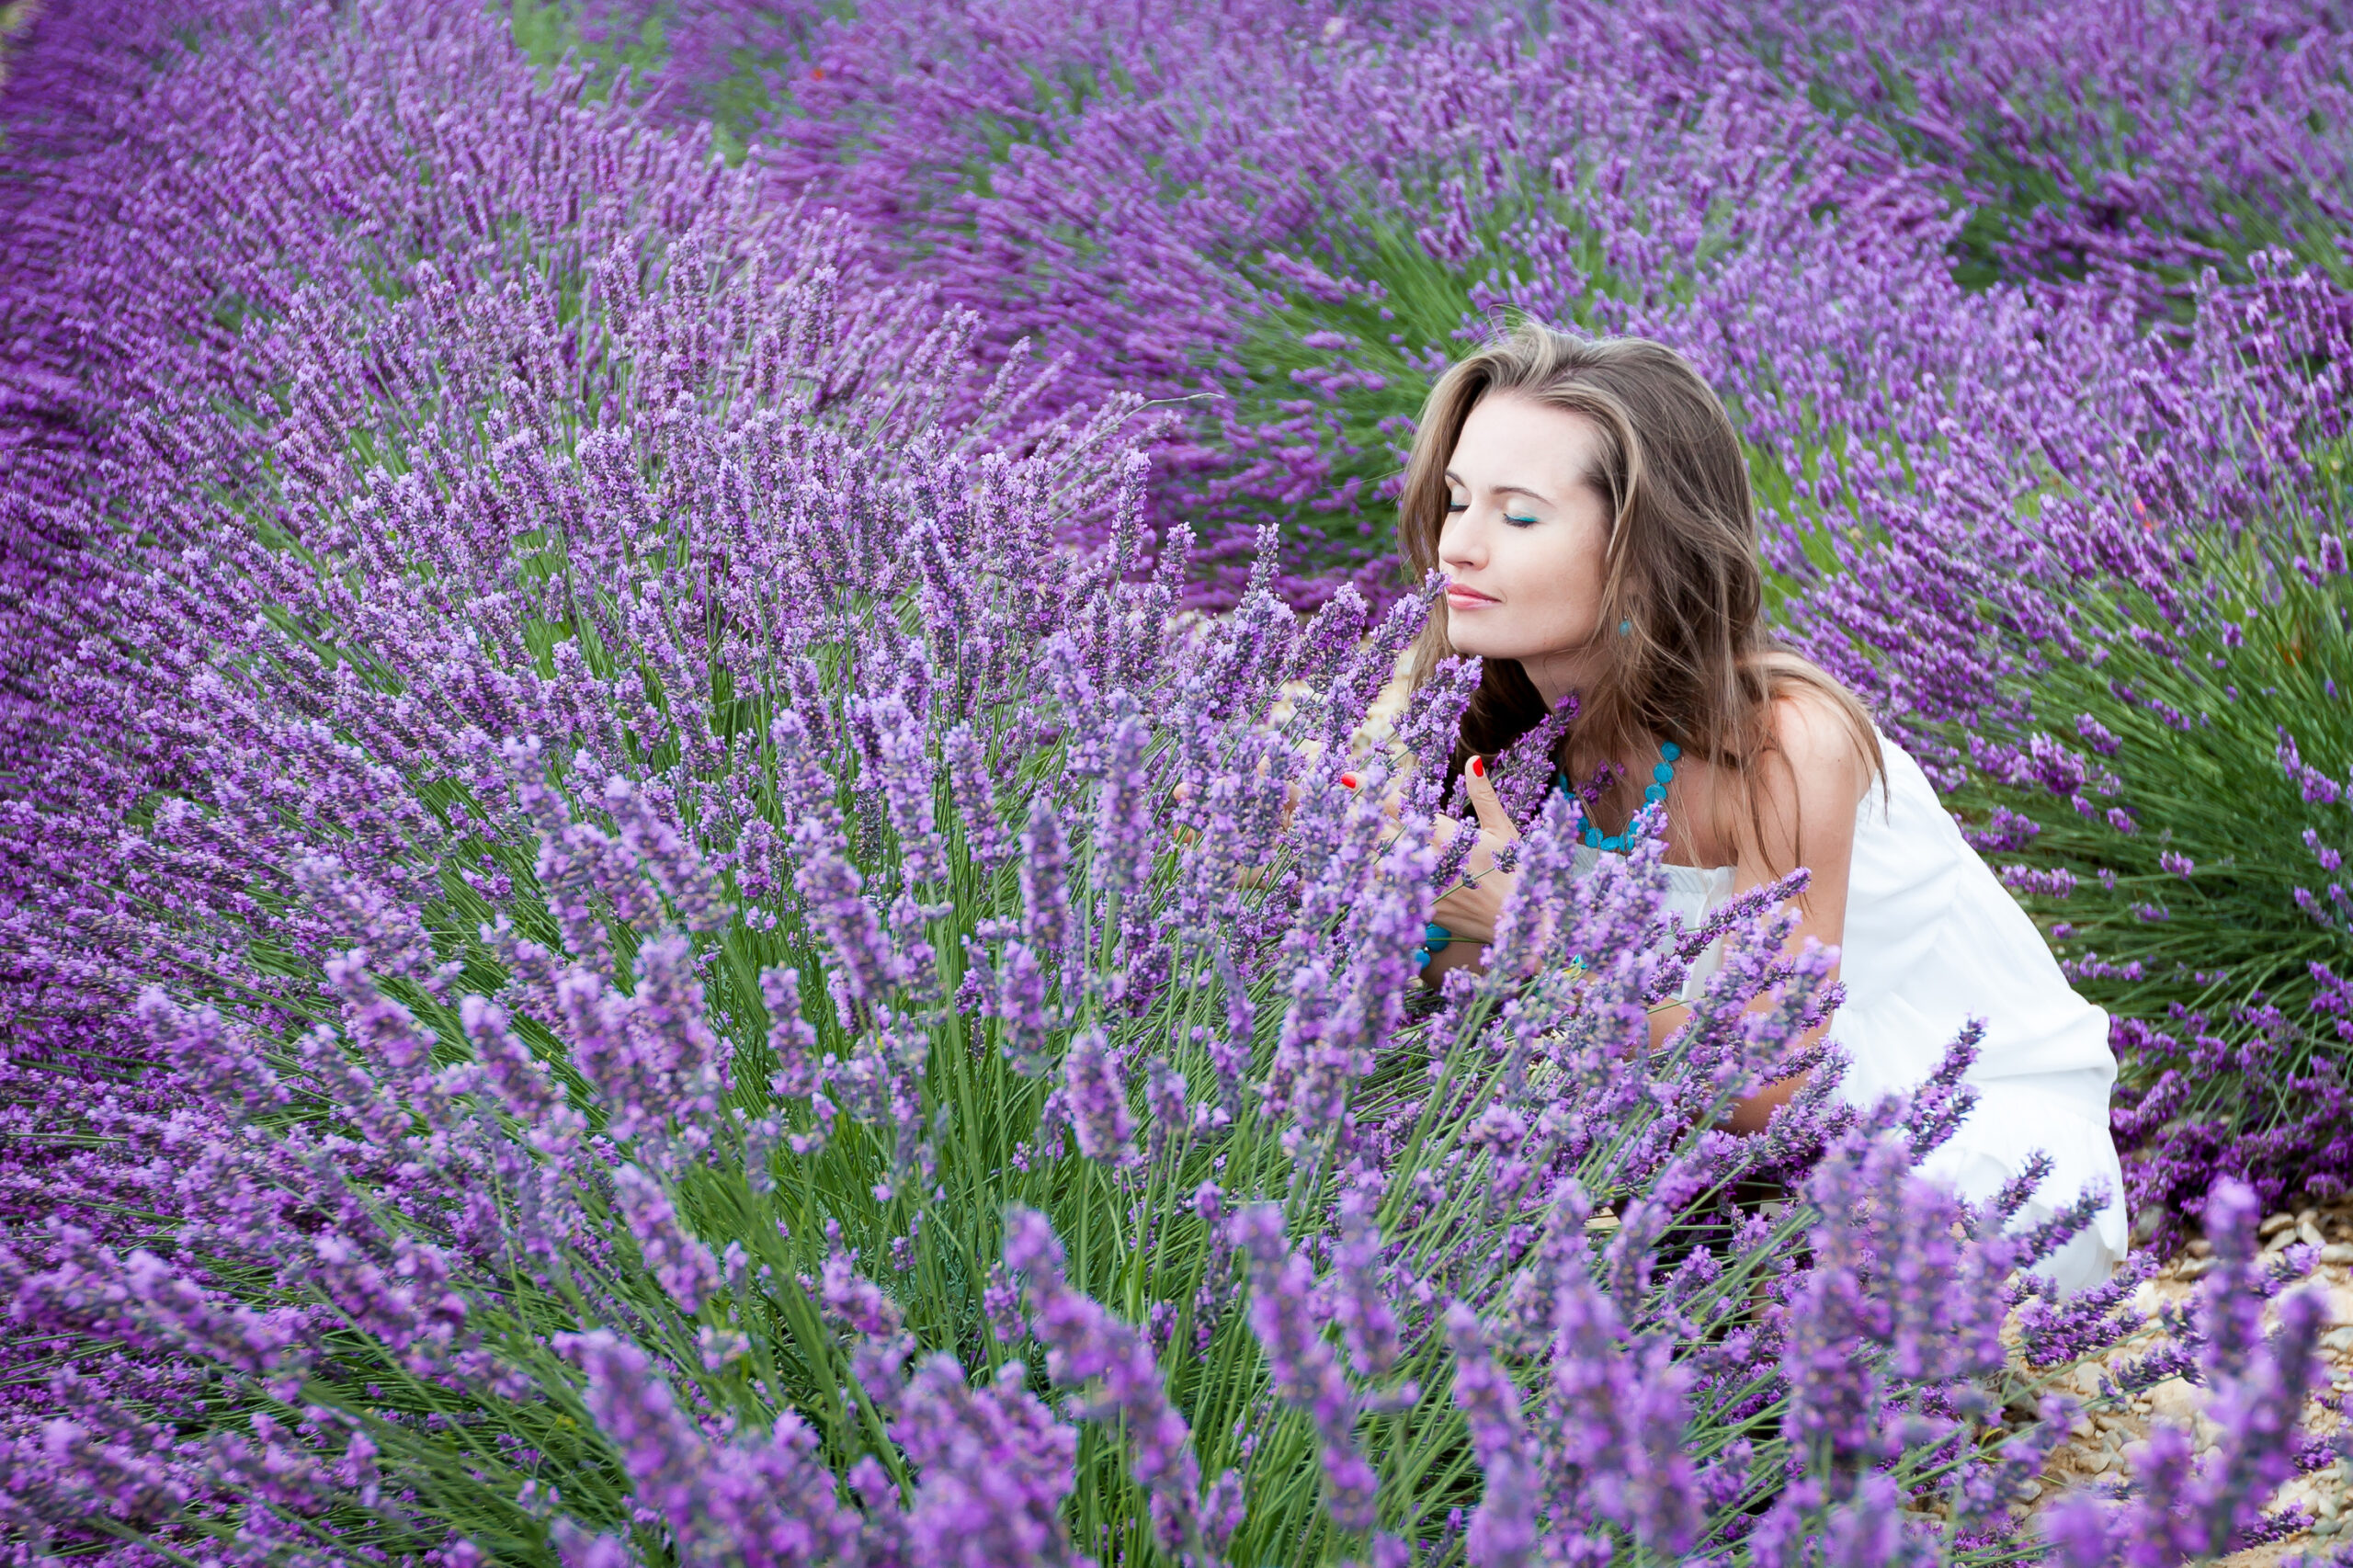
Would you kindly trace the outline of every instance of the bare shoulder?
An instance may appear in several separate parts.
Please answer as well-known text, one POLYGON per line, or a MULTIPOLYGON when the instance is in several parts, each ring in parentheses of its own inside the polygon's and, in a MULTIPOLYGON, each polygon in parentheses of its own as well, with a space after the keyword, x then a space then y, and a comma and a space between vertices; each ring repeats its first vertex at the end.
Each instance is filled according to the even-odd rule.
POLYGON ((1851 711, 1830 694, 1806 685, 1793 685, 1772 699, 1771 714, 1776 750, 1782 767, 1765 769, 1765 784, 1770 793, 1790 792, 1800 806, 1852 804, 1859 800, 1870 781, 1870 765, 1851 711))

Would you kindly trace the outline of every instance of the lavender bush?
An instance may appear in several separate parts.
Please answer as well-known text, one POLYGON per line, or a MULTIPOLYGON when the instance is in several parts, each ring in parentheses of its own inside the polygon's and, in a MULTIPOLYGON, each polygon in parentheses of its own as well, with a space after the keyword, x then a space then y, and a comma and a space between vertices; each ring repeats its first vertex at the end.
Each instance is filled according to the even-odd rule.
MULTIPOLYGON (((1261 519, 1288 525, 1283 592, 1311 605, 1346 576, 1370 591, 1389 545, 1376 491, 1430 356, 1453 357, 1495 302, 1521 302, 1557 320, 1655 333, 1695 355, 1754 419, 1767 463, 1807 494, 1834 477, 1938 513, 1984 489, 2009 496, 2039 482, 2040 441, 2074 477, 2078 441, 2103 457, 2120 440, 2174 442, 2201 429, 2110 395, 2145 369, 2165 382, 2206 378, 2136 340, 2143 321, 2191 315, 2202 267, 2244 286, 2267 246, 2341 271, 2345 191, 2345 32, 2326 7, 2288 5, 2206 12, 2081 4, 1996 7, 1749 6, 1304 9, 1286 4, 1207 10, 995 5, 846 14, 710 0, 579 5, 584 33, 631 51, 651 112, 744 135, 786 200, 811 193, 858 214, 876 266, 925 278, 981 312, 998 344, 1027 335, 1072 361, 1061 396, 1084 404, 1114 388, 1176 401, 1154 518, 1188 517, 1203 531, 1203 602, 1231 603, 1261 519), (1965 439, 1946 493, 1912 465, 1943 459, 1948 415, 1965 439)), ((1995 536, 1927 566, 1927 577, 2032 548, 1994 517, 1971 530, 1995 536)), ((1947 640, 1907 625, 1898 656, 1947 640)))
MULTIPOLYGON (((578 305, 500 268, 414 264, 402 289, 296 295, 232 341, 285 396, 165 432, 142 410, 100 434, 179 460, 124 463, 84 506, 149 520, 115 551, 140 623, 171 612, 176 658, 61 671, 59 687, 125 728, 79 744, 142 786, 102 833, 40 798, 11 818, 19 867, 75 843, 102 878, 96 901, 23 935, 28 957, 75 982, 56 1038, 124 992, 114 1098, 48 1109, 99 1146, 46 1174, 80 1202, 17 1231, 6 1264, 44 1415, 10 1456, 16 1529, 59 1545, 109 1536, 256 1559, 346 1548, 405 1555, 1012 1561, 1158 1549, 1200 1560, 1447 1553, 1455 1532, 1483 1562, 1552 1518, 1673 1553, 1845 1507, 1859 1464, 1895 1457, 1902 1485, 1953 1499, 1952 1540, 2000 1522, 2002 1471, 1977 1464, 1968 1378, 2000 1378, 1998 1277, 2036 1247, 1903 1182, 1954 1103, 1934 1098, 1896 1140, 1835 1110, 1824 1085, 1768 1140, 1711 1131, 1728 1098, 1786 1061, 1824 960, 1780 960, 1789 917, 1756 900, 1707 933, 1659 933, 1657 849, 1597 882, 1569 880, 1566 804, 1534 826, 1525 896, 1489 972, 1409 1026, 1407 951, 1436 874, 1425 756, 1399 823, 1334 778, 1423 601, 1408 597, 1372 628, 1347 594, 1306 625, 1262 589, 1218 623, 1175 619, 1172 574, 1139 579, 1139 463, 1090 427, 941 424, 933 412, 966 377, 954 317, 903 339, 851 334, 824 301, 823 229, 753 254, 641 226, 590 268, 578 305), (1716 934, 1735 954, 1692 1026, 1654 1060, 1641 1009, 1716 934), (1884 1313, 1972 1314, 1964 1358, 1886 1364, 1884 1313), (1728 1205, 1738 1182, 1794 1176, 1823 1152, 1836 1201, 1768 1220, 1728 1205), (1641 1386, 1636 1494, 1567 1460, 1641 1386), (1783 1316, 1804 1290, 1842 1291, 1857 1331, 1793 1346, 1783 1316), (1899 1298, 1891 1253, 1961 1220, 1977 1234, 1899 1298), (1095 558, 1055 551, 1057 521, 1104 506, 1120 520, 1095 558), (170 1205, 161 1235, 125 1228, 103 1200, 109 1181, 170 1205), (1885 1410, 1929 1421, 1908 1456, 1881 1451, 1885 1410), (1586 1392, 1526 1415, 1517 1389, 1548 1375, 1586 1392), (1849 1233, 1844 1285, 1801 1262, 1849 1233), (1573 984, 1568 953, 1616 955, 1573 984)), ((1404 732, 1440 744, 1459 680, 1404 732)))
MULTIPOLYGON (((2217 1171, 2249 1179, 2268 1202, 2300 1193, 2338 1196, 2353 1175, 2353 1105, 2348 1105, 2344 857, 2348 756, 2339 681, 2353 681, 2347 655, 2345 548, 2335 528, 2324 532, 2202 534, 2153 556, 2139 581, 2088 594, 2031 683, 2026 723, 1968 735, 1974 772, 1954 801, 2012 889, 2041 916, 2073 979, 2120 1014, 2118 1040, 2133 1070, 2116 1119, 2120 1134, 2140 1147, 2127 1166, 2142 1223, 2154 1233, 2201 1211, 2217 1171)), ((2313 478, 2333 488, 2333 465, 2324 459, 2313 478)))
POLYGON ((1976 286, 2006 278, 2103 275, 2122 287, 2184 303, 2210 266, 2245 278, 2253 255, 2275 246, 2342 274, 2349 122, 2342 19, 2318 8, 2258 5, 2216 9, 2100 6, 2004 6, 1963 15, 1933 6, 1709 8, 1705 30, 1747 47, 1778 75, 1838 118, 1862 118, 1885 130, 1910 164, 1937 172, 1966 222, 1953 246, 1957 276, 1976 286))
MULTIPOLYGON (((1500 134, 1483 104, 1499 82, 1586 96, 1580 123, 1673 178, 1755 165, 1755 218, 1712 201, 1610 204, 1607 179, 1528 177, 1523 282, 1597 298, 1603 325, 1682 309, 1687 341, 1746 343, 1725 301, 1958 300, 1934 263, 1807 250, 1792 274, 1774 247, 1828 243, 1804 193, 1836 191, 1884 237, 1932 211, 1787 107, 1742 119, 1765 88, 1615 107, 1481 18, 1290 17, 1188 61, 1129 49, 1116 17, 790 17, 801 152, 730 164, 694 121, 715 101, 600 97, 599 77, 567 66, 541 77, 498 21, 470 4, 44 10, 13 83, 7 224, 29 258, 1 297, 11 723, 0 855, 9 891, 2 1506, 12 1553, 131 1562, 1995 1561, 2069 1412, 2052 1375, 2132 1327, 2131 1278, 2071 1303, 2030 1270, 2080 1218, 2012 1235, 2021 1191, 1972 1212, 1908 1174, 1964 1109, 1965 1044, 1913 1103, 1858 1117, 1831 1096, 1836 1062, 1794 1056, 1828 957, 1759 898, 1683 932, 1659 918, 1656 840, 1580 882, 1564 802, 1529 824, 1520 893, 1483 975, 1423 994, 1407 970, 1432 892, 1434 782, 1471 672, 1455 670, 1364 751, 1364 720, 1423 599, 1303 594, 1245 486, 1208 553, 1230 613, 1190 614, 1199 562, 1155 503, 1154 463, 1205 486, 1227 449, 1153 426, 1135 394, 1184 390, 1267 310, 1355 311, 1307 197, 1317 170, 1358 170, 1347 110, 1424 105, 1398 146, 1500 134), (1019 301, 979 297, 1076 157, 1120 163, 1150 122, 1115 87, 1164 109, 1227 68, 1266 100, 1170 136, 1171 181, 1111 210, 1135 287, 1111 292, 1165 330, 1087 358, 1095 274, 1024 274, 1019 301), (1653 1051, 1643 1013, 1709 940, 1727 946, 1692 1023, 1653 1051), (1756 1082, 1810 1062, 1814 1085, 1768 1136, 1715 1129, 1756 1082), (870 150, 846 219, 778 199, 870 150), (959 196, 956 125, 991 147, 987 201, 959 196), (966 81, 915 80, 928 40, 961 28, 966 81), (938 210, 986 240, 913 258, 938 210)), ((1915 352, 1822 328, 1822 365, 1738 383, 1759 452, 1788 451, 1793 617, 1827 644, 1880 598, 1999 543, 2000 569, 1849 662, 1911 705, 1922 734, 1969 701, 2032 705, 1920 649, 1990 599, 2015 635, 2072 551, 2137 537, 2126 494, 2081 480, 2109 430, 2055 392, 2043 448, 2076 488, 2034 489, 2039 544, 1936 495, 1899 513, 1893 473, 1959 473, 1985 428, 1935 429, 1895 393, 1990 324, 2223 403, 2253 390, 2296 401, 2299 423, 2201 447, 2193 435, 2149 470, 2249 494, 2331 427, 2333 382, 2220 348, 2173 360, 2092 290, 1951 305, 1915 352)), ((2310 1307, 2265 1348, 2236 1198, 2210 1217, 2234 1262, 2184 1324, 2223 1389, 2224 1448, 2205 1471, 2160 1457, 2117 1520, 2065 1516, 2074 1561, 2220 1547, 2269 1528, 2302 1404, 2310 1307)), ((1388 416, 1301 411, 1311 440, 1233 438, 1255 484, 1327 483, 1388 416)), ((1464 230, 1419 234, 1427 298, 1413 307, 1425 357, 1482 309, 1464 230)), ((1437 193, 1468 222, 1529 166, 1436 164, 1349 187, 1437 193)), ((681 62, 700 12, 637 36, 681 62)), ((2133 1388, 2194 1365, 2164 1350, 2120 1374, 2133 1388)), ((2245 297, 2327 303, 2316 278, 2245 297)))
MULTIPOLYGON (((875 267, 921 277, 981 313, 996 343, 1028 335, 1070 364, 1057 398, 1088 404, 1112 391, 1140 391, 1168 405, 1155 520, 1185 517, 1202 530, 1196 597, 1228 606, 1244 583, 1258 524, 1282 517, 1293 535, 1278 580, 1288 598, 1313 606, 1351 576, 1362 591, 1389 587, 1385 526, 1365 533, 1349 472, 1333 476, 1313 401, 1332 379, 1270 347, 1287 335, 1270 314, 1344 259, 1403 237, 1409 260, 1456 270, 1478 227, 1449 178, 1518 181, 1595 203, 1593 248, 1672 289, 1695 262, 1711 208, 1740 214, 1739 188, 1803 184, 1806 199, 1750 203, 1758 229, 1778 235, 1824 200, 1893 212, 1908 227, 1937 199, 1890 165, 1884 138, 1864 149, 1756 70, 1701 83, 1682 53, 1633 19, 1597 8, 1563 11, 1535 29, 1485 8, 1364 7, 1339 14, 1288 4, 1158 13, 1015 5, 842 16, 722 5, 582 6, 582 33, 608 48, 658 27, 662 47, 642 51, 652 112, 741 129, 783 200, 813 194, 856 215, 875 267), (1649 213, 1640 191, 1681 179, 1698 185, 1697 213, 1673 190, 1649 213), (765 101, 751 120, 718 104, 765 101)), ((1418 323, 1402 327, 1411 355, 1426 354, 1418 323)), ((1381 392, 1377 369, 1344 373, 1381 392)))
MULTIPOLYGON (((2003 1232, 2018 1195, 1975 1214, 1906 1174, 1967 1106, 1952 1082, 1859 1120, 1829 1095, 1835 1063, 1769 1137, 1741 1141, 1712 1127, 1732 1096, 1790 1067, 1827 956, 1781 957, 1791 915, 1752 899, 1699 933, 1660 928, 1660 842, 1599 877, 1571 878, 1574 808, 1555 797, 1522 847, 1523 884, 1486 971, 1411 1017, 1407 953, 1438 866, 1427 842, 1433 756, 1406 776, 1403 820, 1335 778, 1422 599, 1363 629, 1347 595, 1305 625, 1262 588, 1221 622, 1174 619, 1171 583, 1134 577, 1134 460, 1036 431, 1018 458, 926 415, 963 369, 921 358, 822 412, 823 361, 774 348, 828 341, 801 291, 731 292, 688 237, 598 274, 587 312, 631 395, 573 441, 521 378, 471 380, 426 290, 282 329, 281 352, 379 333, 408 347, 390 412, 482 433, 472 481, 443 484, 404 418, 329 424, 325 396, 288 411, 276 443, 304 460, 213 510, 205 591, 256 608, 181 682, 208 699, 177 785, 143 805, 105 939, 159 968, 132 1011, 185 1096, 170 1117, 111 1116, 126 1163, 194 1159, 165 1250, 59 1215, 9 1247, 12 1311, 42 1355, 52 1416, 11 1455, 15 1528, 43 1544, 111 1536, 245 1561, 334 1552, 580 1561, 1042 1562, 1158 1553, 1190 1561, 1522 1560, 1539 1540, 1672 1558, 1736 1546, 1777 1561, 1816 1535, 1879 1536, 1893 1500, 1933 1503, 1886 1550, 1997 1554, 2034 1444, 1999 1420, 2034 1384, 1996 1333, 2032 1283, 2005 1284, 2090 1211, 2026 1237, 2003 1232), (1730 953, 1688 1026, 1653 1053, 1643 1010, 1715 937, 1730 953), (1127 521, 1092 561, 1047 549, 1053 518, 1111 487, 1127 521), (659 354, 679 324, 742 312, 693 375, 659 354), (1800 1202, 1776 1216, 1733 1203, 1740 1186, 1804 1173, 1800 1202), (802 393, 743 397, 756 370, 802 393)), ((2104 1342, 2107 1301, 2048 1336, 2046 1356, 2104 1342)), ((506 289, 517 337, 482 357, 512 364, 536 312, 506 289)), ((1443 738, 1454 681, 1403 733, 1443 738)))

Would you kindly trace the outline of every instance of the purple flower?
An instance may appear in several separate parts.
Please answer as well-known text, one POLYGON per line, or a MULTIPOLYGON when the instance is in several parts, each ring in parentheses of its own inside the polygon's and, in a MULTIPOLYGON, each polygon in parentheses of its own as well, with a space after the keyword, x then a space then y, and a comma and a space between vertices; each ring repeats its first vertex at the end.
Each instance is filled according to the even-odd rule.
POLYGON ((719 1285, 719 1267, 709 1248, 683 1229, 669 1197, 658 1183, 632 1165, 623 1165, 613 1172, 614 1199, 648 1268, 686 1312, 694 1313, 719 1285))
POLYGON ((1456 1361, 1453 1401, 1466 1415, 1473 1453, 1486 1481, 1482 1503, 1471 1519, 1465 1543, 1468 1559, 1479 1568, 1510 1568, 1529 1562, 1540 1539, 1538 1481, 1525 1450, 1520 1392, 1497 1364, 1472 1311, 1457 1301, 1447 1309, 1447 1333, 1456 1361))
POLYGON ((1134 1128, 1122 1075, 1111 1058, 1106 1039, 1099 1028, 1082 1030, 1071 1040, 1064 1058, 1065 1089, 1078 1146, 1084 1155, 1114 1166, 1123 1166, 1136 1158, 1130 1140, 1134 1128))
POLYGON ((1613 1302, 1595 1288, 1581 1256, 1562 1267, 1554 1301, 1552 1353, 1547 1411, 1556 1519, 1588 1518, 1597 1515, 1629 1529, 1644 1548, 1666 1557, 1688 1552, 1701 1523, 1702 1501, 1693 1464, 1684 1451, 1694 1374, 1665 1335, 1631 1343, 1613 1302))
POLYGON ((872 741, 864 764, 877 780, 903 860, 903 875, 909 883, 935 881, 947 874, 946 852, 933 822, 934 775, 925 726, 900 694, 893 693, 877 699, 854 699, 850 705, 852 724, 872 741))
POLYGON ((1164 1547, 1192 1553, 1209 1568, 1234 1527, 1224 1500, 1225 1477, 1207 1514, 1199 1488, 1199 1470, 1187 1424, 1167 1400, 1160 1369, 1144 1338, 1068 1283, 1063 1272, 1064 1255, 1045 1217, 1033 1210, 1017 1209, 1007 1216, 1006 1267, 1027 1276, 1035 1332, 1048 1346, 1048 1373, 1057 1387, 1100 1387, 1078 1410, 1088 1420, 1122 1420, 1131 1449, 1131 1471, 1153 1496, 1153 1517, 1164 1547))
POLYGON ((779 1065, 770 1084, 777 1094, 792 1098, 811 1092, 817 1079, 817 1034, 801 1011, 798 971, 790 969, 763 970, 759 981, 762 999, 772 1018, 767 1042, 779 1065))
MULTIPOLYGON (((636 1497, 694 1556, 724 1554, 767 1568, 813 1568, 858 1550, 861 1533, 858 1516, 838 1504, 831 1477, 816 1460, 817 1436, 790 1411, 779 1413, 766 1436, 741 1431, 729 1442, 712 1442, 678 1409, 672 1387, 655 1376, 643 1351, 608 1331, 558 1336, 557 1347, 579 1362, 588 1378, 584 1402, 604 1437, 617 1449, 636 1497)), ((568 1562, 628 1561, 617 1546, 584 1545, 568 1562)))
POLYGON ((1020 881, 1024 915, 1023 938, 1029 949, 1049 963, 1061 964, 1074 937, 1066 881, 1067 860, 1061 823, 1046 794, 1033 797, 1029 822, 1021 835, 1020 881))
POLYGON ((1240 1210, 1234 1221, 1241 1247, 1251 1262, 1250 1323, 1265 1352, 1278 1397, 1309 1415, 1321 1438, 1326 1506, 1342 1529, 1372 1528, 1378 1481, 1358 1449, 1353 1434, 1358 1405, 1315 1321, 1312 1301, 1313 1271, 1307 1261, 1286 1246, 1280 1210, 1262 1203, 1240 1210))
POLYGON ((1394 1365, 1400 1352, 1399 1324, 1382 1280, 1381 1239, 1371 1221, 1372 1200, 1353 1194, 1344 1201, 1340 1240, 1333 1254, 1333 1277, 1336 1288, 1332 1307, 1358 1376, 1369 1381, 1383 1378, 1394 1365))
POLYGON ((953 1358, 939 1354, 922 1362, 908 1383, 892 1431, 921 1474, 907 1525, 908 1538, 919 1562, 984 1568, 1002 1563, 1052 1565, 1076 1562, 1059 1510, 1074 1485, 1077 1435, 1021 1388, 1023 1369, 1019 1362, 1007 1362, 992 1385, 974 1391, 953 1358))

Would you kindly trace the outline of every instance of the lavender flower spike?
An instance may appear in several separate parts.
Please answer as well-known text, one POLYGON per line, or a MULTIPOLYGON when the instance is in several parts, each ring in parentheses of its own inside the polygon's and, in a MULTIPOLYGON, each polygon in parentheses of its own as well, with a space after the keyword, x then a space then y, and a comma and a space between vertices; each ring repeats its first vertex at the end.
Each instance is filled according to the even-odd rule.
POLYGON ((1327 1506, 1336 1523, 1345 1529, 1364 1530, 1374 1528, 1377 1479, 1358 1449, 1353 1432, 1359 1407, 1330 1348, 1318 1333, 1312 1303, 1313 1271, 1305 1259, 1288 1248, 1279 1207, 1260 1203, 1243 1209, 1234 1220, 1241 1246, 1251 1262, 1250 1323, 1265 1351, 1278 1397, 1310 1415, 1321 1437, 1327 1506))

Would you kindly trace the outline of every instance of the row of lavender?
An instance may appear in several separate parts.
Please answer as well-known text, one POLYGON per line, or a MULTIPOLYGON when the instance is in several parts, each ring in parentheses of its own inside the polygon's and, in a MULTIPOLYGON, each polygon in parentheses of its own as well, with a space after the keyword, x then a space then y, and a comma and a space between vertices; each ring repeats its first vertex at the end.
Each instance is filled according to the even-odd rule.
MULTIPOLYGON (((120 1561, 1522 1562, 1574 1555, 1999 1559, 2052 1426, 2052 1371, 2109 1343, 2129 1286, 2064 1305, 2002 1279, 2045 1245, 1906 1180, 1962 1102, 1946 1087, 1859 1122, 1820 1090, 1764 1141, 1711 1132, 1723 1102, 1786 1058, 1816 987, 1760 903, 1722 921, 1733 959, 1673 1049, 1646 1053, 1640 1015, 1694 946, 1655 924, 1656 864, 1574 884, 1561 807, 1530 832, 1525 895, 1486 980, 1412 1009, 1404 955, 1442 863, 1331 783, 1421 604, 1336 592, 1302 624, 1265 553, 1222 619, 1187 619, 1188 551, 1159 540, 1134 398, 983 348, 998 315, 943 309, 940 284, 881 258, 872 220, 804 217, 770 183, 529 64, 477 8, 254 6, 51 8, 18 62, 8 229, 35 260, 8 295, 9 1039, 7 1528, 16 1555, 101 1546, 120 1561), (1582 989, 1561 984, 1568 953, 1613 955, 1582 989)), ((2164 1438, 2131 1506, 2061 1511, 2071 1561, 2177 1561, 2268 1532, 2263 1499, 2323 1450, 2294 1437, 2317 1317, 2253 1265, 2243 1195, 2210 1216, 2223 1252, 2196 1325, 2225 1449, 2203 1471, 2164 1438)), ((2232 445, 2198 483, 2263 484, 2288 426, 2232 445)), ((1407 715, 1406 744, 1435 756, 1463 692, 1459 672, 1407 715)), ((2192 363, 2209 397, 2286 393, 2220 350, 2192 363)), ((1931 517, 1884 547, 1932 561, 1971 548, 1931 517)), ((2169 1348, 2120 1367, 2115 1397, 2191 1365, 2169 1348)), ((1367 71, 1432 43, 1403 34, 1352 56, 1367 71)), ((1514 56, 1455 40, 1465 73, 1514 56)), ((2156 354, 2119 327, 2102 352, 2156 354)))
MULTIPOLYGON (((2214 346, 2186 368, 2135 341, 2146 318, 2187 319, 2201 268, 2244 284, 2260 249, 2341 275, 2347 183, 2346 37, 2329 8, 2279 4, 2204 11, 2089 4, 1978 8, 1714 4, 1664 12, 1586 4, 1501 15, 1483 7, 1178 7, 1151 17, 1120 5, 842 10, 720 0, 585 0, 555 36, 630 62, 649 111, 747 141, 779 199, 813 199, 856 215, 874 266, 925 279, 982 313, 996 344, 1027 335, 1073 362, 1063 397, 1085 405, 1120 390, 1193 403, 1167 435, 1164 495, 1237 560, 1266 517, 1292 523, 1290 594, 1317 601, 1349 555, 1381 556, 1374 491, 1430 364, 1456 353, 1494 305, 1522 304, 1553 320, 1671 335, 1739 403, 1764 455, 1811 488, 1823 445, 1938 446, 1940 416, 1968 434, 2043 434, 2042 461, 2069 479, 2189 410, 2141 408, 2135 375, 2227 374, 2214 346)), ((2037 488, 2051 476, 2017 455, 1966 452, 1992 483, 2037 488)), ((1879 490, 1870 466, 1839 478, 1879 490)))
POLYGON ((565 8, 571 39, 631 65, 648 112, 742 141, 779 201, 811 196, 853 214, 864 259, 976 311, 997 346, 1028 335, 1067 361, 1053 409, 1139 392, 1155 403, 1154 517, 1202 529, 1193 597, 1229 603, 1263 525, 1284 528, 1278 591, 1310 607, 1347 581, 1377 598, 1395 590, 1381 497, 1427 378, 1504 308, 1677 344, 1727 393, 1751 443, 1790 633, 1872 702, 2048 919, 2080 983, 2123 1017, 2134 1200, 2162 1235, 2223 1170, 2254 1179, 2271 1202, 2353 1182, 2338 971, 2347 960, 2332 865, 2353 822, 2280 759, 2285 733, 2332 779, 2353 778, 2353 733, 2336 714, 2342 569, 2299 575, 2343 525, 2349 126, 2343 18, 2321 6, 1569 6, 1501 17, 1483 7, 1185 7, 1152 19, 1122 5, 868 9, 613 1, 565 8))

